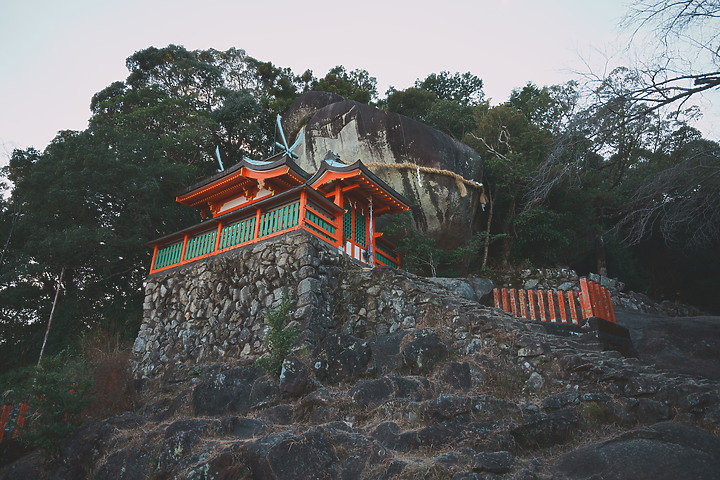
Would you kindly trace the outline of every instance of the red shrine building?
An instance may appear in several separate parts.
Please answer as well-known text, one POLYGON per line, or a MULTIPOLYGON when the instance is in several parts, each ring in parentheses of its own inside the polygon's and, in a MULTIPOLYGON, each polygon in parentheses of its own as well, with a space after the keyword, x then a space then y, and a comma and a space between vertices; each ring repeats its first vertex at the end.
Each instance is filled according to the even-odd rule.
POLYGON ((378 178, 359 161, 349 165, 340 161, 333 155, 329 155, 315 174, 311 175, 299 167, 286 152, 261 161, 245 159, 232 167, 193 185, 175 199, 180 203, 199 210, 205 221, 150 242, 153 252, 150 270, 151 274, 186 264, 295 230, 304 230, 358 261, 371 265, 383 265, 400 268, 400 258, 393 250, 393 246, 375 230, 376 216, 409 210, 408 201, 378 178))

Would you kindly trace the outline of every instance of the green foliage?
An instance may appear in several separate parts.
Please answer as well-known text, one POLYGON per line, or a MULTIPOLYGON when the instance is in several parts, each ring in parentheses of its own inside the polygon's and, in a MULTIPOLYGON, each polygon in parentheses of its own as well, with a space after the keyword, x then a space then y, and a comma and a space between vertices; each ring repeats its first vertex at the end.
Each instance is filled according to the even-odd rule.
POLYGON ((268 356, 257 359, 257 365, 274 375, 279 376, 281 372, 282 364, 286 357, 290 352, 300 332, 297 328, 288 325, 290 318, 289 314, 292 308, 292 304, 288 299, 284 299, 280 305, 266 313, 269 330, 265 338, 265 342, 268 349, 268 356))
POLYGON ((435 239, 419 231, 413 227, 411 213, 394 214, 382 230, 397 239, 397 248, 402 257, 402 267, 408 271, 426 274, 432 276, 454 276, 453 266, 470 251, 475 248, 473 244, 455 249, 445 250, 438 247, 435 239))
POLYGON ((440 99, 433 104, 425 116, 425 122, 429 125, 459 140, 469 131, 475 127, 475 120, 473 108, 453 100, 446 100, 440 99))
POLYGON ((392 89, 388 92, 385 107, 387 111, 397 113, 414 119, 422 122, 426 122, 426 118, 428 113, 438 98, 435 93, 420 88, 412 87, 407 89, 399 91, 392 89))
POLYGON ((72 358, 65 354, 45 358, 39 367, 25 367, 14 370, 0 377, 0 389, 4 402, 15 403, 25 403, 30 407, 28 420, 25 427, 20 430, 20 438, 35 448, 40 448, 52 455, 58 454, 63 440, 83 423, 81 414, 93 400, 90 396, 92 385, 92 376, 93 367, 81 358, 72 358))
POLYGON ((371 77, 366 70, 357 69, 349 72, 342 66, 336 66, 329 71, 326 76, 318 80, 312 81, 312 90, 324 91, 338 94, 349 100, 355 100, 362 103, 368 103, 377 97, 377 81, 375 77, 371 77))
POLYGON ((301 81, 288 70, 251 58, 238 49, 190 51, 174 44, 164 48, 149 48, 135 53, 126 61, 130 73, 124 82, 115 82, 92 97, 89 127, 82 132, 62 131, 42 153, 34 149, 16 150, 2 174, 14 184, 9 199, 0 202, 0 227, 12 224, 12 235, 2 239, 3 251, 0 276, 0 371, 30 363, 37 357, 61 268, 66 272, 46 350, 51 354, 77 348, 78 334, 101 325, 123 333, 125 341, 135 337, 141 316, 142 286, 150 257, 146 241, 198 222, 194 212, 174 202, 176 192, 218 169, 213 150, 219 146, 227 166, 246 155, 257 158, 271 153, 275 116, 296 98, 301 81))
POLYGON ((443 71, 438 74, 432 73, 422 80, 416 80, 415 87, 431 92, 435 93, 438 99, 454 101, 464 105, 478 105, 484 100, 484 94, 482 90, 483 82, 481 79, 469 72, 461 73, 457 72, 451 75, 448 71, 443 71))

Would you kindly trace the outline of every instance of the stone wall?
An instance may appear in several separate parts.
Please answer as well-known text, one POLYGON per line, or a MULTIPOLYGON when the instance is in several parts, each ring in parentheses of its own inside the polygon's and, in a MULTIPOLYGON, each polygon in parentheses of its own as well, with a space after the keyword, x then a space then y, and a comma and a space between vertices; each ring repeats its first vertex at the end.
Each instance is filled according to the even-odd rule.
POLYGON ((415 327, 426 319, 428 310, 438 309, 436 296, 449 293, 445 288, 408 273, 385 267, 369 268, 358 263, 306 232, 299 231, 150 276, 145 287, 144 318, 133 349, 133 368, 138 377, 152 378, 161 375, 172 365, 202 363, 261 355, 267 351, 263 340, 267 332, 265 313, 280 304, 285 296, 291 302, 293 323, 301 330, 300 342, 312 345, 322 339, 328 332, 337 330, 363 338, 415 327))

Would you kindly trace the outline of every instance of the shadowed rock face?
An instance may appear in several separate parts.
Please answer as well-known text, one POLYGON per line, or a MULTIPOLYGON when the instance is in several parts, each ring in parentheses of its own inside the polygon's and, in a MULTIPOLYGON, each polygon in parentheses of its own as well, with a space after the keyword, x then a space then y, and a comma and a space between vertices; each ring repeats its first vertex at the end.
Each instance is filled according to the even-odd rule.
MULTIPOLYGON (((304 130, 304 138, 295 151, 300 157, 298 162, 302 168, 314 173, 329 150, 338 153, 343 161, 351 163, 359 159, 366 164, 380 163, 391 165, 410 163, 423 167, 454 172, 466 179, 480 181, 482 174, 482 160, 474 150, 441 132, 402 115, 387 112, 325 92, 308 92, 299 98, 286 112, 284 122, 289 142, 304 130)), ((380 178, 411 201, 413 218, 418 229, 436 237, 444 247, 454 247, 469 239, 476 227, 480 193, 477 188, 468 188, 464 196, 454 178, 440 174, 422 172, 413 168, 377 168, 373 169, 380 178)))

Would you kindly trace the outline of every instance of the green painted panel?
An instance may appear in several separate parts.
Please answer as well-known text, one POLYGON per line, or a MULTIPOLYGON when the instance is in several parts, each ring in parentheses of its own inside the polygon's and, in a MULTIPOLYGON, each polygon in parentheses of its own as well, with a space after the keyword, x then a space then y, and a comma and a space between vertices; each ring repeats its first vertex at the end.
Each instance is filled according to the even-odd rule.
POLYGON ((399 264, 394 260, 390 257, 389 257, 379 250, 376 250, 376 257, 375 255, 376 260, 381 262, 386 265, 390 266, 394 268, 399 268, 399 264))
POLYGON ((158 269, 179 263, 182 251, 183 241, 159 249, 157 253, 155 262, 154 269, 158 269))
POLYGON ((188 260, 210 253, 214 251, 217 232, 218 231, 215 230, 196 236, 188 240, 188 246, 187 244, 185 259, 188 260))
POLYGON ((332 233, 335 233, 335 227, 321 217, 310 211, 308 211, 306 215, 308 219, 316 224, 332 233))
POLYGON ((223 227, 221 235, 221 239, 220 248, 222 249, 250 241, 254 235, 255 217, 250 217, 239 222, 223 227))
POLYGON ((299 201, 262 214, 260 224, 260 236, 264 236, 288 229, 298 224, 299 212, 299 201))

